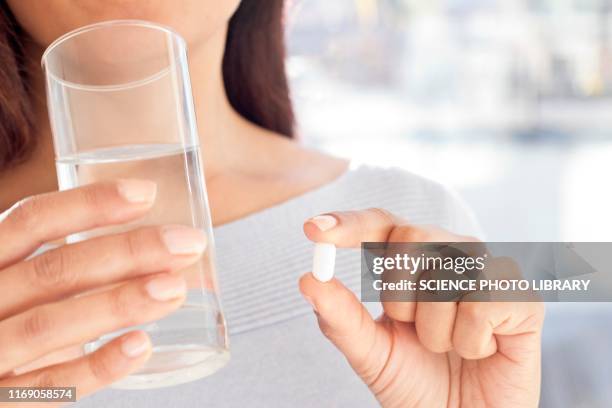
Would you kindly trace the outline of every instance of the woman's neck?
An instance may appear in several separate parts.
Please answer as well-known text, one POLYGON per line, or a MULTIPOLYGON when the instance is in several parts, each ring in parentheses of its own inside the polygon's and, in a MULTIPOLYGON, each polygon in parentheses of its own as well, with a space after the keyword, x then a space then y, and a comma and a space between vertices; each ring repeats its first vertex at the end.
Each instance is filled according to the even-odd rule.
POLYGON ((245 142, 252 139, 249 135, 258 129, 241 117, 233 108, 228 99, 224 84, 222 66, 225 44, 226 30, 221 30, 203 42, 196 44, 190 44, 189 53, 189 66, 197 121, 205 170, 208 177, 223 173, 244 162, 241 158, 241 149, 245 147, 245 142))

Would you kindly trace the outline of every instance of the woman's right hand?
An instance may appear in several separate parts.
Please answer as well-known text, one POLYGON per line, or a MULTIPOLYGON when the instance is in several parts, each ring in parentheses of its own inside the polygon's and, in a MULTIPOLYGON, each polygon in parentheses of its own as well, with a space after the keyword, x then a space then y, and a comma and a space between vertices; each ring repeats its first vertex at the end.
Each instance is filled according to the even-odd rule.
POLYGON ((154 203, 156 191, 155 183, 143 180, 118 180, 27 198, 0 215, 0 387, 76 387, 78 398, 96 391, 138 369, 151 355, 151 342, 144 331, 133 331, 118 337, 93 353, 68 361, 23 372, 19 369, 56 351, 81 345, 109 332, 159 319, 177 309, 185 300, 186 286, 184 277, 176 272, 196 262, 206 247, 206 237, 201 231, 183 226, 144 227, 130 231, 65 245, 28 259, 43 243, 60 239, 70 234, 100 227, 123 224, 144 216, 154 203))

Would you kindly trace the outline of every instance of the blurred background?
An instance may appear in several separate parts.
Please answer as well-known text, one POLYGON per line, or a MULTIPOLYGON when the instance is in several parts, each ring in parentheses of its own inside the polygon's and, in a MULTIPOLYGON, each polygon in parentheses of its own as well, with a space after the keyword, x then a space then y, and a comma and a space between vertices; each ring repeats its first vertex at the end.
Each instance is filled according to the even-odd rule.
POLYGON ((607 176, 612 172, 612 0, 294 0, 289 15, 289 68, 302 136, 306 142, 340 155, 382 164, 399 166, 457 188, 478 214, 489 240, 576 241, 612 239, 612 217, 607 216, 612 200, 607 176))
MULTIPOLYGON (((397 166, 456 188, 476 212, 489 241, 612 241, 612 188, 608 179, 612 172, 612 0, 293 0, 288 15, 289 71, 301 135, 305 143, 344 157, 387 166, 397 166)), ((609 304, 556 304, 549 307, 544 340, 544 373, 542 407, 609 407, 612 396, 612 309, 609 304)))

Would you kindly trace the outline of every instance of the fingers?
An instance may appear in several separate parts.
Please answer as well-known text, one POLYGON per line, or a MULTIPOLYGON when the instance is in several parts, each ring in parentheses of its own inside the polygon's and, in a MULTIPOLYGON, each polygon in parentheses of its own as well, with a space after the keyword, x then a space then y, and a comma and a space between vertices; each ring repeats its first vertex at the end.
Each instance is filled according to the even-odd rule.
MULTIPOLYGON (((542 326, 544 314, 543 304, 536 302, 477 302, 463 301, 458 303, 452 302, 417 302, 415 317, 415 327, 420 343, 432 352, 441 353, 453 350, 461 357, 469 360, 486 358, 502 350, 507 356, 518 360, 521 356, 515 353, 525 351, 525 346, 520 350, 508 346, 512 336, 533 335, 536 341, 542 326)), ((533 351, 537 350, 538 345, 537 341, 532 343, 533 351)))
POLYGON ((431 226, 421 226, 413 225, 383 209, 372 208, 366 210, 338 212, 334 212, 317 216, 306 221, 303 228, 306 236, 314 242, 320 242, 331 243, 339 247, 355 248, 360 247, 362 242, 467 242, 476 241, 475 238, 457 235, 437 227, 431 226))
POLYGON ((94 352, 78 359, 65 363, 47 367, 21 375, 0 380, 0 387, 76 387, 77 398, 81 398, 105 387, 140 368, 149 357, 151 353, 151 342, 143 331, 137 331, 128 333, 110 342, 94 352))
POLYGON ((381 302, 386 315, 392 319, 397 321, 404 322, 414 322, 416 313, 417 303, 408 301, 389 301, 385 302, 381 302))
POLYGON ((495 322, 483 306, 487 307, 489 304, 482 304, 474 302, 464 302, 459 305, 459 311, 457 315, 456 328, 453 334, 453 342, 456 352, 462 357, 466 359, 481 359, 493 355, 497 350, 497 343, 494 335, 494 330, 495 322))
POLYGON ((315 242, 321 242, 332 243, 339 247, 359 247, 362 242, 386 242, 393 229, 399 221, 390 213, 385 210, 379 209, 366 209, 368 210, 357 211, 335 212, 318 216, 306 221, 304 225, 304 232, 309 239, 315 242))
POLYGON ((61 238, 72 233, 93 229, 100 226, 124 223, 142 216, 153 204, 156 192, 156 186, 152 181, 138 180, 121 180, 114 182, 105 182, 65 191, 45 194, 28 198, 16 204, 5 213, 0 215, 0 239, 3 244, 0 248, 0 268, 26 257, 36 250, 42 243, 61 238))
MULTIPOLYGON (((476 292, 472 292, 463 296, 457 308, 455 325, 453 333, 453 346, 459 355, 467 359, 481 359, 500 352, 516 360, 521 358, 521 349, 510 346, 516 337, 525 336, 535 337, 533 342, 522 342, 532 346, 534 350, 539 349, 538 343, 544 317, 544 305, 540 302, 476 302, 472 300, 482 300, 482 295, 476 292)), ((505 257, 497 257, 489 260, 486 271, 495 279, 521 279, 522 275, 519 267, 513 259, 505 257)), ((503 293, 493 292, 495 299, 503 299, 507 297, 511 299, 536 299, 529 293, 503 293)))
MULTIPOLYGON (((426 348, 434 352, 444 352, 453 350, 464 359, 482 359, 502 351, 517 360, 521 358, 518 348, 512 347, 513 337, 533 335, 535 341, 522 343, 531 345, 534 351, 539 349, 538 341, 543 322, 544 308, 542 302, 484 302, 482 292, 473 292, 463 295, 460 302, 420 302, 416 303, 415 326, 419 339, 426 348)), ((518 265, 509 258, 498 257, 488 260, 487 271, 498 279, 518 279, 522 277, 518 265)), ((514 294, 514 298, 529 299, 527 294, 514 294)), ((497 299, 503 297, 496 294, 497 299)))
POLYGON ((442 353, 454 350, 464 359, 483 359, 501 351, 511 358, 518 359, 522 356, 516 353, 525 352, 525 347, 519 349, 511 347, 512 336, 534 335, 533 352, 538 348, 537 340, 543 324, 544 308, 542 302, 470 302, 467 296, 468 301, 456 302, 391 302, 383 303, 386 316, 396 321, 407 322, 414 322, 419 342, 431 352, 442 353))
POLYGON ((368 384, 372 384, 382 369, 392 346, 390 334, 378 326, 354 294, 345 287, 336 279, 323 283, 316 280, 310 272, 300 279, 300 289, 303 295, 313 306, 317 315, 321 331, 345 356, 357 374, 368 384))
POLYGON ((156 272, 180 270, 197 261, 206 247, 206 236, 201 230, 176 225, 172 226, 142 228, 124 233, 96 238, 51 250, 29 260, 12 266, 0 273, 0 287, 12 287, 0 299, 0 319, 40 304, 57 300, 93 288, 115 282, 156 272))
POLYGON ((457 310, 457 304, 454 302, 419 302, 416 308, 415 327, 420 343, 429 350, 436 353, 442 353, 447 352, 453 349, 453 335, 457 310))
POLYGON ((183 303, 186 291, 186 284, 182 274, 159 274, 153 276, 133 280, 127 283, 104 292, 100 292, 55 303, 39 306, 0 322, 0 350, 12 350, 0 360, 0 372, 6 372, 23 365, 57 349, 71 345, 84 343, 92 339, 119 329, 132 326, 159 319, 175 310, 183 303))
POLYGON ((461 302, 458 306, 453 337, 453 347, 460 356, 466 359, 481 359, 495 354, 498 350, 512 359, 518 360, 530 345, 535 352, 539 347, 539 338, 544 316, 544 310, 542 302, 461 302), (525 335, 532 335, 536 341, 531 343, 523 342, 523 349, 508 347, 514 336, 522 336, 525 335))

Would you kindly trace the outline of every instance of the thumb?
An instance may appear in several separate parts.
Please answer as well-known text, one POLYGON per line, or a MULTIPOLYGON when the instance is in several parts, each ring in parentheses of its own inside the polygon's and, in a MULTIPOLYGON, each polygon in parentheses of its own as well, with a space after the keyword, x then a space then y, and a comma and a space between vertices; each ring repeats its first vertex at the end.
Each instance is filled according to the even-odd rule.
POLYGON ((353 293, 335 278, 328 282, 323 283, 315 279, 311 272, 301 276, 299 284, 300 290, 305 299, 311 303, 318 319, 319 326, 322 332, 345 356, 352 367, 367 385, 371 385, 382 371, 391 351, 392 341, 389 333, 373 320, 369 313, 353 293))

